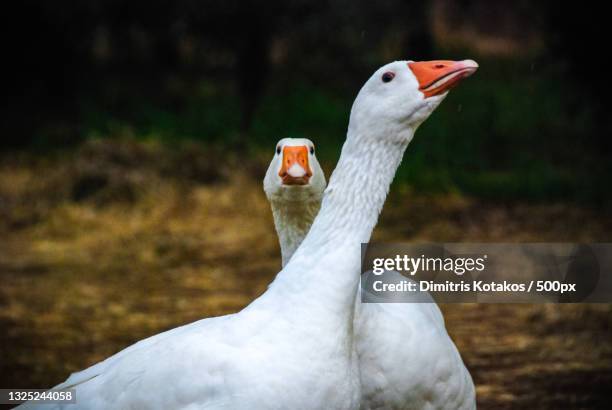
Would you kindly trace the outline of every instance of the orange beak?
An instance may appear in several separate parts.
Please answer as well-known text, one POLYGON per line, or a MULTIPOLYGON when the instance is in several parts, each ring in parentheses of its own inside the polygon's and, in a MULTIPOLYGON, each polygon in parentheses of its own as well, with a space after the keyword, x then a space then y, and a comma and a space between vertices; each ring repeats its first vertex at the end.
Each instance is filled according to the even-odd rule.
POLYGON ((463 79, 473 74, 478 69, 478 64, 472 60, 455 61, 447 60, 433 60, 435 61, 412 62, 407 64, 417 79, 419 84, 419 90, 423 93, 426 98, 444 93, 456 85, 463 79))
POLYGON ((312 174, 309 164, 308 155, 308 148, 305 146, 285 146, 283 150, 282 164, 279 172, 283 185, 307 185, 312 174))

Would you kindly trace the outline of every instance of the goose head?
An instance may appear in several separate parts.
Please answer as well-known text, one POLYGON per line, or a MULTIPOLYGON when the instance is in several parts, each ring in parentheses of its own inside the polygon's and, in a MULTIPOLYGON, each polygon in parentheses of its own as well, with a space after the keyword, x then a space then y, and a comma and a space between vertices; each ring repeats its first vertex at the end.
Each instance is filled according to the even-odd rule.
POLYGON ((472 60, 455 61, 445 60, 423 61, 409 61, 396 61, 385 65, 378 69, 362 87, 352 107, 349 131, 361 130, 363 134, 382 136, 393 142, 409 142, 415 130, 437 107, 447 95, 449 90, 477 70, 478 64, 472 60))
POLYGON ((315 145, 309 139, 301 138, 284 138, 277 143, 274 155, 269 166, 264 179, 264 190, 269 201, 299 202, 308 201, 320 201, 326 186, 325 176, 315 154, 315 145))

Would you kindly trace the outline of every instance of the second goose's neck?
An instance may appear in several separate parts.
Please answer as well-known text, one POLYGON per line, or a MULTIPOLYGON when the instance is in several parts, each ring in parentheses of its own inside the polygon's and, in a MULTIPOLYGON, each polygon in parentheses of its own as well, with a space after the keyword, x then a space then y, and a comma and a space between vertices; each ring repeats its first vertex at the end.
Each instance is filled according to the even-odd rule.
POLYGON ((320 209, 321 203, 320 196, 312 199, 291 201, 271 199, 271 205, 275 227, 277 232, 281 249, 282 263, 283 268, 288 263, 294 253, 308 233, 313 222, 320 209))

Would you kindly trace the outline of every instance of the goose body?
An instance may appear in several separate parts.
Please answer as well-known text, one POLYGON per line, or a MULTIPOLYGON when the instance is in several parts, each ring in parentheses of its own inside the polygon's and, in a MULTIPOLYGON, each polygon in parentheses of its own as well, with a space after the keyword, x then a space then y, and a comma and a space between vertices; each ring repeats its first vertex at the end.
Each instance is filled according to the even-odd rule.
POLYGON ((321 208, 304 240, 264 294, 238 313, 220 317, 204 319, 146 339, 71 377, 56 388, 69 387, 76 389, 77 403, 63 406, 70 409, 359 409, 361 396, 359 371, 353 337, 354 301, 359 282, 360 244, 369 239, 404 151, 419 124, 427 118, 443 98, 443 94, 424 98, 418 82, 405 60, 382 66, 363 86, 352 107, 347 136, 340 158, 321 203, 321 208), (380 79, 390 70, 396 74, 391 84, 380 79))
POLYGON ((476 405, 474 383, 447 331, 440 311, 436 303, 362 303, 358 300, 356 304, 355 337, 362 382, 362 409, 475 409, 476 405))
MULTIPOLYGON (((475 394, 473 382, 454 344, 447 333, 441 312, 433 300, 429 303, 361 303, 358 292, 355 307, 354 331, 356 351, 359 363, 362 394, 361 408, 366 409, 469 409, 475 408, 475 394)), ((276 229, 279 236, 283 265, 289 261, 295 249, 308 232, 319 208, 318 204, 325 188, 324 177, 314 153, 309 154, 313 177, 307 185, 288 185, 276 176, 286 146, 297 147, 301 146, 304 153, 308 153, 308 147, 314 146, 310 139, 285 139, 278 141, 282 151, 274 156, 264 180, 264 189, 271 204, 276 229)))
MULTIPOLYGON (((358 359, 362 392, 361 409, 474 409, 476 405, 473 381, 446 329, 441 311, 431 298, 431 303, 362 303, 357 292, 354 323, 355 347, 358 359)), ((306 235, 316 215, 318 204, 325 188, 325 180, 318 162, 314 154, 314 145, 309 139, 285 139, 280 140, 264 180, 264 190, 270 202, 281 248, 283 266, 288 262, 301 241, 306 235), (303 169, 300 174, 308 174, 312 177, 304 183, 295 184, 292 179, 285 176, 282 171, 296 163, 293 154, 298 148, 306 159, 303 163, 308 169, 303 169)))

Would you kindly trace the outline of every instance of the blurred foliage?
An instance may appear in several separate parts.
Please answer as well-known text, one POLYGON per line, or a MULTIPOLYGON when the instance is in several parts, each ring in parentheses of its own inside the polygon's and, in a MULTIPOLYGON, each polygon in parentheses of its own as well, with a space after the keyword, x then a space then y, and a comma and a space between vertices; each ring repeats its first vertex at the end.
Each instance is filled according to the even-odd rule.
MULTIPOLYGON (((586 141, 585 131, 592 129, 596 113, 588 104, 575 111, 573 103, 564 100, 564 96, 571 92, 563 83, 563 76, 550 67, 542 66, 536 61, 481 61, 481 68, 476 75, 452 91, 447 99, 418 132, 397 175, 397 181, 408 183, 420 191, 437 192, 459 191, 498 200, 524 198, 535 200, 569 199, 589 203, 604 203, 610 199, 609 192, 603 190, 604 180, 612 175, 606 152, 597 152, 586 141)), ((278 139, 286 136, 311 138, 318 144, 318 157, 329 164, 335 162, 345 136, 347 121, 353 97, 349 92, 333 92, 314 84, 301 83, 291 86, 276 84, 264 97, 257 111, 246 142, 251 150, 271 151, 278 139)), ((129 118, 110 118, 93 110, 89 118, 87 135, 103 136, 128 134, 144 138, 161 139, 172 145, 183 139, 231 146, 241 142, 239 101, 202 83, 200 93, 184 104, 186 109, 176 112, 145 104, 134 108, 129 118)))
POLYGON ((351 103, 361 84, 376 67, 392 59, 473 58, 480 62, 479 72, 455 90, 419 131, 398 174, 397 181, 421 191, 463 192, 492 199, 567 200, 608 206, 612 196, 603 186, 612 175, 610 128, 606 99, 609 84, 600 84, 595 63, 584 45, 597 37, 604 14, 592 9, 579 9, 551 2, 518 1, 511 5, 477 0, 414 2, 387 0, 380 2, 333 0, 313 3, 300 0, 260 2, 179 0, 159 2, 101 0, 60 5, 49 2, 25 2, 20 6, 30 24, 12 26, 15 76, 5 79, 11 104, 5 111, 3 149, 33 150, 43 154, 58 147, 70 147, 87 138, 126 137, 162 140, 171 147, 187 140, 226 151, 246 148, 252 152, 268 152, 279 138, 299 135, 315 140, 321 160, 333 165, 344 138, 351 103))

